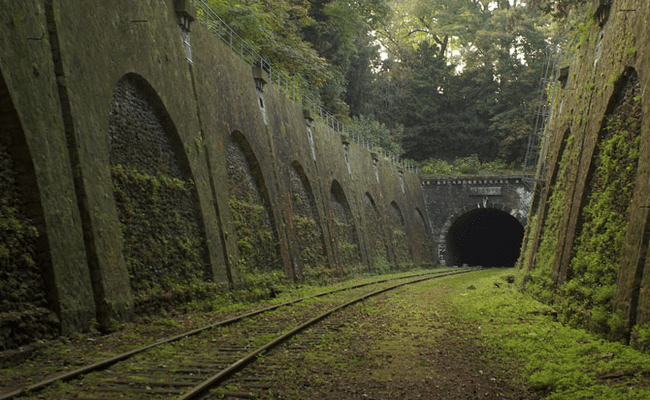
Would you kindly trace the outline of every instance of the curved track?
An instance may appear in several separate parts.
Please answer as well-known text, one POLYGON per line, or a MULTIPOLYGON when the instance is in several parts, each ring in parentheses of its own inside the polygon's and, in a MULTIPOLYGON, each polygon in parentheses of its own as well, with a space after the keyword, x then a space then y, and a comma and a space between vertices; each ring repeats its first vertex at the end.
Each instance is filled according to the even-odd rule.
POLYGON ((203 398, 209 389, 216 387, 262 354, 307 328, 316 324, 338 310, 376 295, 402 286, 427 280, 472 271, 466 269, 457 271, 433 272, 381 280, 325 292, 314 296, 301 298, 248 313, 175 336, 44 381, 15 392, 0 395, 0 400, 37 396, 44 394, 53 399, 59 398, 112 399, 124 396, 128 398, 177 398, 185 400, 203 398), (52 384, 56 384, 45 393, 38 393, 52 384))

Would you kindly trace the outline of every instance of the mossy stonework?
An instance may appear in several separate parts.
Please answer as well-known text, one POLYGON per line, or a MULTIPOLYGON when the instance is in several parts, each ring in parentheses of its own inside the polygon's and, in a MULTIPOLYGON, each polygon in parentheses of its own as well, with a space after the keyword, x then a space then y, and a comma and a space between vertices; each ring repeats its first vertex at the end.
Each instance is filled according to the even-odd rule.
POLYGON ((357 267, 361 265, 362 259, 356 226, 353 215, 346 197, 338 181, 333 181, 330 189, 331 199, 331 208, 332 212, 331 217, 332 235, 338 257, 342 266, 357 267))
POLYGON ((363 202, 364 218, 365 222, 364 226, 367 230, 366 235, 368 246, 368 253, 371 260, 376 271, 381 272, 387 272, 392 266, 389 261, 388 246, 385 234, 384 227, 375 203, 373 199, 369 193, 365 193, 363 197, 363 202))
POLYGON ((72 181, 72 170, 64 130, 64 124, 57 88, 57 78, 48 30, 48 20, 42 0, 6 3, 0 12, 3 30, 0 40, 0 112, 0 142, 3 146, 3 186, 13 180, 20 205, 12 202, 10 192, 2 188, 3 206, 3 233, 2 246, 9 249, 12 241, 20 236, 23 248, 14 248, 8 251, 30 264, 26 255, 35 263, 26 270, 12 262, 13 267, 2 269, 3 296, 10 296, 9 303, 3 306, 3 311, 14 310, 1 316, 3 327, 2 339, 12 336, 12 343, 3 343, 10 348, 37 338, 88 329, 97 312, 90 286, 90 280, 76 195, 72 181), (4 290, 7 285, 19 284, 21 293, 4 290), (6 324, 10 326, 10 330, 25 330, 24 334, 8 332, 6 324), (20 268, 19 276, 14 275, 16 266, 20 268), (32 316, 29 309, 36 311, 32 316))
POLYGON ((390 224, 392 236, 391 240, 394 248, 396 261, 399 268, 406 268, 411 267, 413 263, 409 241, 406 240, 406 227, 404 223, 404 219, 401 211, 397 203, 393 201, 388 207, 387 213, 390 217, 390 224))
POLYGON ((526 250, 520 264, 527 272, 524 282, 526 289, 546 302, 554 304, 566 322, 587 328, 613 340, 623 340, 645 349, 649 346, 647 323, 650 317, 650 277, 647 254, 650 237, 650 218, 647 207, 650 196, 650 136, 648 103, 644 97, 650 78, 650 47, 646 22, 650 15, 650 9, 639 2, 613 0, 604 14, 588 15, 577 31, 577 36, 570 49, 564 49, 571 53, 568 79, 556 98, 550 131, 555 132, 547 155, 546 183, 537 194, 539 204, 528 228, 526 250))
POLYGON ((123 254, 129 273, 130 286, 134 296, 135 311, 141 313, 156 309, 162 298, 168 298, 174 286, 192 287, 188 284, 194 281, 205 281, 209 276, 210 271, 207 265, 203 225, 197 207, 196 189, 176 130, 156 95, 142 78, 133 74, 128 74, 119 81, 112 97, 109 130, 109 139, 111 170, 115 199, 124 247, 123 254))
POLYGON ((290 174, 290 181, 289 185, 293 218, 293 224, 297 245, 300 250, 300 265, 301 271, 295 271, 296 274, 302 277, 318 279, 322 275, 327 276, 338 272, 331 268, 328 263, 321 221, 315 202, 315 198, 309 181, 304 172, 303 168, 296 161, 289 170, 290 174))
POLYGON ((24 212, 25 202, 16 180, 18 176, 12 156, 2 142, 17 140, 19 132, 12 132, 7 128, 12 126, 6 118, 9 113, 3 113, 2 126, 0 130, 0 349, 14 348, 28 343, 35 339, 47 339, 57 336, 60 329, 58 319, 47 298, 44 274, 45 260, 38 260, 39 232, 24 212))
POLYGON ((396 164, 348 140, 342 131, 307 111, 266 78, 254 75, 251 65, 196 20, 191 25, 191 63, 187 58, 173 1, 77 1, 27 0, 8 3, 0 9, 0 52, 2 137, 22 138, 19 146, 2 141, 2 176, 13 176, 18 198, 3 190, 1 257, 21 260, 23 267, 1 267, 2 288, 12 286, 1 311, 3 324, 14 325, 28 309, 35 310, 31 334, 3 333, 3 347, 15 347, 35 339, 94 328, 109 329, 137 312, 148 313, 222 288, 261 285, 284 280, 316 279, 353 270, 383 271, 396 263, 416 266, 436 262, 426 243, 428 235, 419 178, 396 164), (374 208, 367 218, 366 192, 371 194, 374 208), (391 214, 395 207, 401 212, 399 225, 391 214))
POLYGON ((417 207, 415 209, 415 220, 411 227, 414 236, 412 254, 414 263, 418 261, 418 257, 422 257, 429 262, 434 262, 435 258, 435 247, 433 242, 431 239, 431 230, 423 212, 417 207))
POLYGON ((227 161, 228 181, 230 197, 229 203, 231 212, 233 216, 233 228, 236 236, 239 253, 239 264, 250 271, 261 270, 282 271, 282 264, 278 249, 279 245, 267 190, 258 162, 244 138, 236 132, 228 146, 227 155, 227 161))

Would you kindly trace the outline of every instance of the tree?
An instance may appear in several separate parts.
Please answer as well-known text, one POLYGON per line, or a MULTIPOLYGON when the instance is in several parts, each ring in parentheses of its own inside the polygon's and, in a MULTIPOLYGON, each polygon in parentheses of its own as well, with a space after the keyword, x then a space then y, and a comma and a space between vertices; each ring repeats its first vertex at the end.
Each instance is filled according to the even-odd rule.
POLYGON ((209 4, 230 27, 243 39, 247 42, 277 69, 282 71, 293 78, 294 83, 306 90, 311 86, 321 87, 333 77, 327 62, 324 58, 320 57, 310 42, 303 40, 302 31, 315 22, 309 15, 309 2, 305 0, 208 0, 209 4))
POLYGON ((501 156, 509 162, 523 158, 524 139, 529 133, 540 70, 546 46, 544 25, 530 17, 535 13, 523 3, 515 1, 461 0, 407 0, 391 3, 399 17, 383 25, 379 36, 392 62, 384 64, 392 72, 382 71, 384 75, 396 77, 403 92, 400 101, 399 121, 405 126, 404 146, 407 156, 420 160, 433 157, 451 160, 476 153, 485 161, 501 156))
POLYGON ((496 140, 488 135, 491 113, 491 97, 485 95, 494 92, 494 82, 491 75, 485 71, 477 70, 472 74, 454 74, 454 66, 446 63, 440 56, 436 46, 432 47, 425 42, 420 44, 417 52, 419 65, 406 85, 406 92, 401 104, 401 120, 405 127, 404 147, 406 151, 406 157, 421 160, 434 157, 441 159, 452 160, 457 157, 477 154, 483 158, 494 158, 497 146, 496 140))
POLYGON ((374 59, 378 58, 378 46, 374 42, 371 32, 387 15, 389 10, 384 0, 351 1, 343 0, 310 0, 311 5, 309 15, 316 22, 303 28, 304 39, 311 42, 319 55, 328 61, 332 75, 321 90, 321 95, 326 107, 332 112, 341 116, 347 116, 349 112, 354 115, 360 114, 364 108, 365 94, 368 93, 372 78, 370 67, 374 59))
POLYGON ((538 95, 538 82, 551 30, 559 31, 549 15, 540 15, 540 6, 552 3, 558 19, 564 9, 572 10, 569 0, 542 1, 494 0, 209 0, 227 22, 277 68, 287 71, 301 88, 319 97, 326 108, 345 121, 352 115, 354 123, 374 121, 393 131, 403 129, 402 144, 407 156, 419 160, 435 157, 450 160, 475 154, 484 162, 500 157, 509 163, 522 159, 538 95))
POLYGON ((398 156, 402 155, 404 152, 401 146, 401 142, 403 133, 403 127, 399 126, 391 128, 371 117, 361 116, 353 116, 349 123, 349 127, 351 131, 366 138, 376 145, 398 156))

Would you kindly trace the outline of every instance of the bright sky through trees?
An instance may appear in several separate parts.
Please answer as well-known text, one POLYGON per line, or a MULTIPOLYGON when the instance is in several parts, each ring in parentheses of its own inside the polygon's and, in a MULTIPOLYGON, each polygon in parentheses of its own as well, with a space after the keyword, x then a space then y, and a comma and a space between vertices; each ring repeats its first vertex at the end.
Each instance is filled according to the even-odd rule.
POLYGON ((484 162, 499 158, 508 162, 521 162, 538 95, 538 83, 555 20, 551 16, 565 18, 575 5, 585 0, 400 0, 208 0, 217 12, 245 39, 251 41, 266 59, 292 76, 296 85, 320 98, 324 105, 340 119, 350 122, 388 147, 398 146, 406 157, 419 161, 435 158, 450 160, 475 154, 484 162))

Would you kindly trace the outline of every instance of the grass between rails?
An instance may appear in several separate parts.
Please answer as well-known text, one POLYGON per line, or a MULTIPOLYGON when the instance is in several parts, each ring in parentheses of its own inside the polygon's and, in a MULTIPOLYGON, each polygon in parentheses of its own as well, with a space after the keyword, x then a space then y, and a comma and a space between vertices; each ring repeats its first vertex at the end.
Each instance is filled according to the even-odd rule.
MULTIPOLYGON (((304 340, 309 349, 300 356, 290 349, 277 375, 284 388, 278 392, 286 399, 318 398, 324 399, 369 398, 426 398, 467 399, 475 391, 485 398, 606 399, 650 399, 650 356, 619 343, 607 342, 582 330, 566 327, 556 321, 557 312, 518 290, 520 281, 517 271, 493 269, 431 281, 391 292, 385 297, 349 308, 351 316, 341 312, 340 328, 326 334, 316 332, 314 338, 304 340), (517 277, 515 283, 508 283, 507 278, 517 277)), ((197 306, 196 310, 149 319, 141 324, 125 324, 122 331, 106 336, 81 335, 52 342, 32 358, 18 367, 0 370, 0 376, 19 386, 33 381, 35 375, 42 377, 73 368, 86 361, 106 356, 153 341, 164 334, 171 335, 249 308, 261 308, 264 304, 221 303, 197 306)), ((304 286, 297 289, 287 289, 271 302, 279 302, 332 288, 304 286)), ((378 276, 364 276, 335 286, 345 286, 362 281, 377 280, 378 276)), ((0 393, 6 390, 8 382, 2 382, 0 393)))
POLYGON ((538 302, 517 290, 519 279, 514 283, 507 283, 506 278, 515 274, 512 270, 488 270, 478 274, 450 278, 449 283, 458 291, 449 297, 454 308, 450 316, 464 321, 471 320, 479 324, 480 336, 497 360, 515 359, 523 364, 518 380, 545 394, 545 399, 650 399, 650 355, 641 353, 624 344, 605 341, 595 335, 563 325, 556 321, 557 314, 553 309, 538 302))
MULTIPOLYGON (((252 297, 243 289, 224 293, 216 291, 210 298, 190 302, 170 310, 163 310, 159 316, 140 316, 134 322, 124 323, 116 323, 114 332, 107 335, 101 335, 97 332, 75 334, 49 341, 40 341, 32 345, 33 349, 27 359, 14 367, 0 368, 0 394, 33 384, 50 377, 74 370, 84 365, 99 361, 158 341, 178 334, 250 311, 335 289, 378 280, 390 277, 401 277, 424 271, 408 271, 383 276, 373 275, 360 275, 328 286, 308 285, 296 285, 288 281, 283 285, 278 285, 275 298, 261 301, 247 301, 252 297)), ((435 271, 443 271, 447 268, 436 268, 435 271)))

